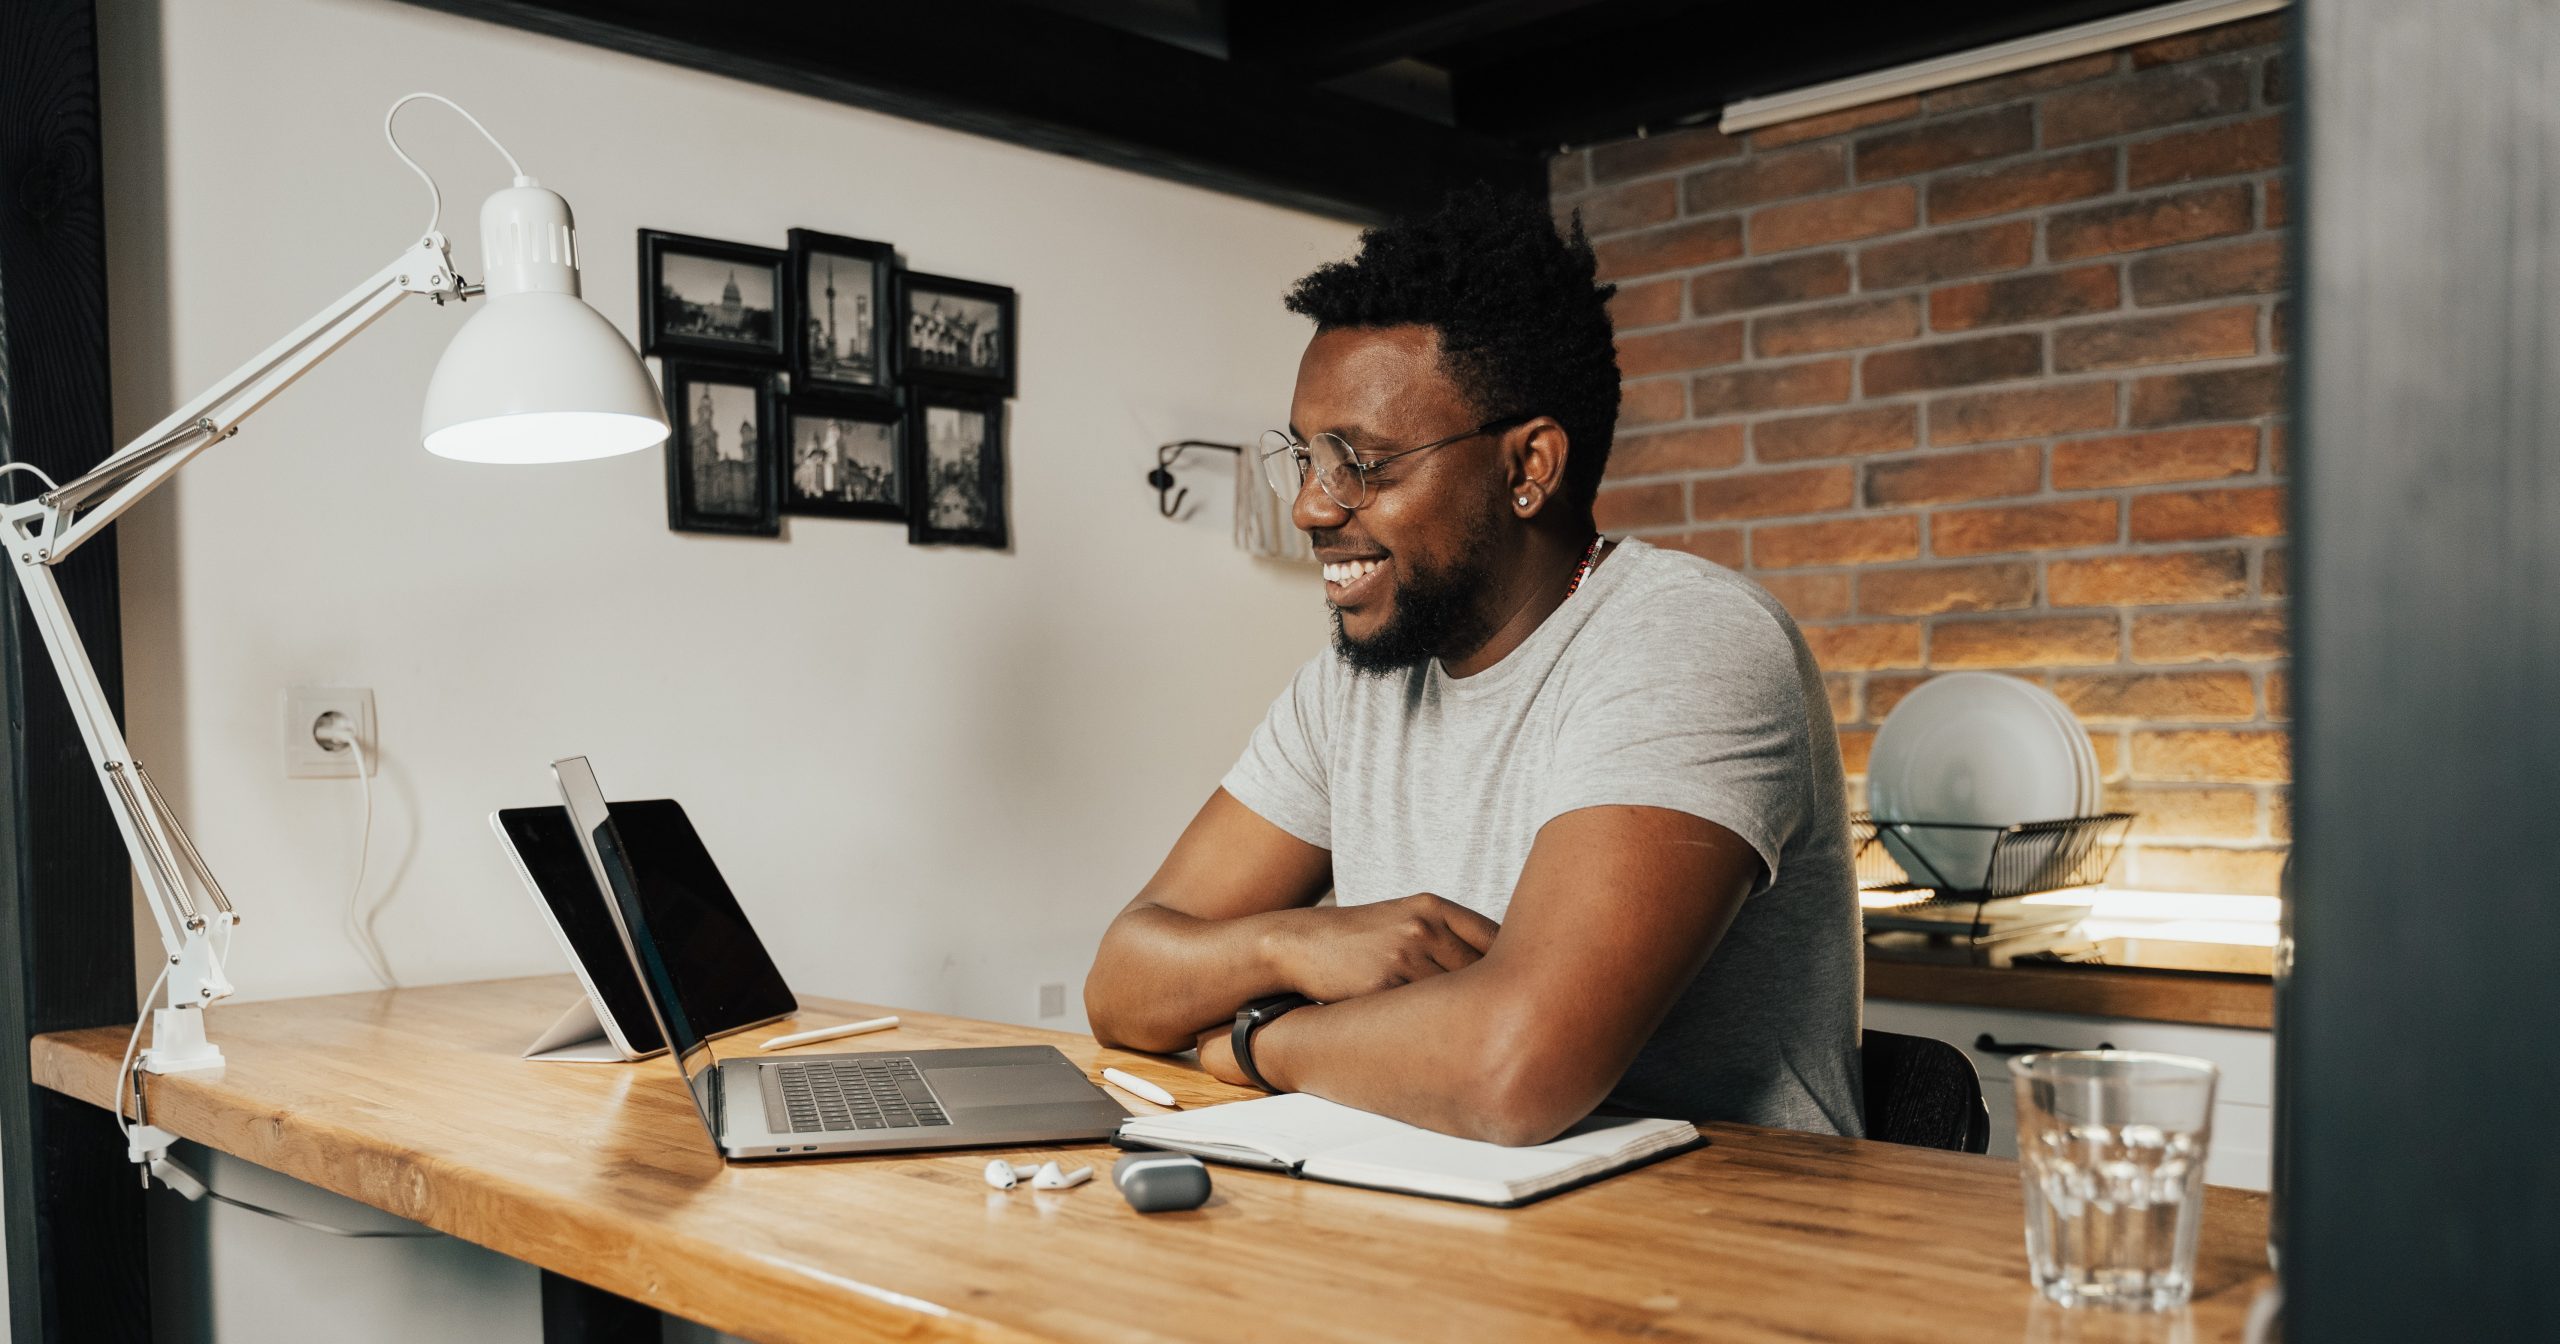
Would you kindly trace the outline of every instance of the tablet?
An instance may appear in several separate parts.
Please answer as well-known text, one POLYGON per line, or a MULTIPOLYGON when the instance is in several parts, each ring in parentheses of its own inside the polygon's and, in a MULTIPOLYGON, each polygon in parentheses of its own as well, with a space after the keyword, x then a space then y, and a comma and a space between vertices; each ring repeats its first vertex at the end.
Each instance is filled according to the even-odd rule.
MULTIPOLYGON (((641 875, 639 896, 673 960, 670 971, 684 980, 690 1004, 698 987, 705 1009, 699 1026, 706 1036, 722 1035, 791 1015, 798 1004, 679 803, 663 799, 610 803, 611 816, 641 875)), ((665 1048, 564 807, 500 809, 491 819, 572 961, 607 1036, 625 1058, 639 1058, 665 1048)))

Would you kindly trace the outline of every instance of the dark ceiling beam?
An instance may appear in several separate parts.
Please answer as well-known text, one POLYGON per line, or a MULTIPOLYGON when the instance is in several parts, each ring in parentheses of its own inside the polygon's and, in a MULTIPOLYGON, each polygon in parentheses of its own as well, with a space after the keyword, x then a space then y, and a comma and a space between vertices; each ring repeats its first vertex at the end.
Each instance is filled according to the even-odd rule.
POLYGON ((1320 80, 1351 73, 1598 4, 1603 0, 1229 0, 1227 7, 1228 53, 1235 60, 1320 80))
POLYGON ((847 5, 838 0, 758 0, 714 6, 695 0, 405 0, 418 5, 1257 199, 1358 221, 1428 206, 1452 187, 1483 179, 1509 189, 1543 189, 1540 160, 1521 149, 1327 91, 1268 70, 1245 68, 1107 26, 1009 0, 936 0, 933 4, 847 5))

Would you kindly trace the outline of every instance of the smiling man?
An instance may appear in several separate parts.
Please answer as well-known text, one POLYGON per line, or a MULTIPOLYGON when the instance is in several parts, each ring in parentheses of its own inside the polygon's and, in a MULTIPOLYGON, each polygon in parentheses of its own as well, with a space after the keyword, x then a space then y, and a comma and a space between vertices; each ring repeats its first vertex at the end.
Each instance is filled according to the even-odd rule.
POLYGON ((1108 929, 1086 986, 1089 1017, 1103 1042, 1165 1053, 1198 1047, 1208 1071, 1230 1081, 1311 1093, 1450 1133, 1514 1144, 1546 1141, 1601 1104, 1641 1113, 1858 1134, 1859 918, 1835 734, 1817 667, 1783 608, 1732 571, 1686 554, 1598 535, 1591 510, 1610 446, 1620 390, 1607 297, 1579 227, 1560 239, 1540 206, 1463 193, 1435 216, 1369 230, 1356 257, 1307 275, 1287 301, 1317 327, 1299 366, 1288 430, 1267 439, 1262 463, 1322 561, 1334 646, 1300 670, 1155 876, 1108 929))

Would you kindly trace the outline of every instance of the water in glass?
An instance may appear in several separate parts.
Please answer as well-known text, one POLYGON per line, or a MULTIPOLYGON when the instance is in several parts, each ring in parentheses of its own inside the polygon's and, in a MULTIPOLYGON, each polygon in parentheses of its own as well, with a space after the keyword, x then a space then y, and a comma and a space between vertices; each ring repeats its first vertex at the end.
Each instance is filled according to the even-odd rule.
POLYGON ((2192 1290, 2216 1069, 2206 1061, 2137 1052, 2091 1051, 2031 1055, 2013 1061, 2026 1213, 2025 1233, 2032 1280, 2043 1295, 2067 1306, 2100 1305, 2139 1310, 2170 1310, 2186 1303, 2192 1290))

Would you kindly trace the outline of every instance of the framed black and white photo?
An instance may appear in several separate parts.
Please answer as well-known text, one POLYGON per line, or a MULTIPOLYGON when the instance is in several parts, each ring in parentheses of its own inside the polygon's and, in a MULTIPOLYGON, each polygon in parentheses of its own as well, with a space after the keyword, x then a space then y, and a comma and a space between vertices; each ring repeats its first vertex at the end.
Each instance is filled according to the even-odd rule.
POLYGON ((1003 445, 1003 402, 995 397, 921 389, 912 396, 909 414, 909 468, 912 478, 910 541, 919 544, 958 544, 1002 549, 1008 545, 1005 505, 1006 484, 1003 445))
POLYGON ((980 392, 1010 398, 1016 392, 1015 292, 1008 287, 914 272, 900 272, 898 284, 901 376, 912 384, 980 392))
POLYGON ((769 536, 779 535, 778 402, 772 372, 705 361, 669 359, 663 362, 663 384, 671 430, 665 449, 669 527, 673 530, 769 536))
POLYGON ((787 285, 788 255, 785 251, 644 229, 640 231, 643 353, 666 356, 701 355, 779 364, 786 358, 785 323, 790 307, 787 285))
POLYGON ((793 316, 790 351, 795 390, 894 400, 896 347, 893 338, 895 252, 892 245, 795 228, 790 230, 788 254, 793 316))
POLYGON ((795 514, 899 520, 909 517, 905 419, 896 408, 866 401, 795 394, 785 401, 787 432, 781 487, 782 511, 795 514))

